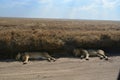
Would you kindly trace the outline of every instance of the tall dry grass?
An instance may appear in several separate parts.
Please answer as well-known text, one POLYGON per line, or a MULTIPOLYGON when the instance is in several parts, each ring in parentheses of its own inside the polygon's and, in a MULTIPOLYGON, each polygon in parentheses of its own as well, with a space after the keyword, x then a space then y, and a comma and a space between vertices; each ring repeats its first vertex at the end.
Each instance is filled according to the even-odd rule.
POLYGON ((15 54, 19 52, 32 51, 47 51, 51 52, 58 51, 62 51, 66 50, 70 51, 74 48, 78 47, 83 48, 103 48, 103 49, 107 48, 112 49, 119 48, 120 46, 120 22, 116 21, 92 21, 66 20, 61 20, 43 19, 22 19, 4 18, 0 18, 0 56, 5 57, 13 56, 15 54))

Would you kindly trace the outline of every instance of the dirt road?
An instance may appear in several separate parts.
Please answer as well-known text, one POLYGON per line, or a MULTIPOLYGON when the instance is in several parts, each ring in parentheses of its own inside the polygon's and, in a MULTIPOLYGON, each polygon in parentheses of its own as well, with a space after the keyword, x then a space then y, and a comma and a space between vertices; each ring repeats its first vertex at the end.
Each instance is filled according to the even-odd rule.
POLYGON ((90 58, 90 60, 88 61, 82 60, 75 58, 59 58, 56 62, 38 61, 30 61, 28 64, 24 65, 23 66, 22 62, 14 61, 8 62, 4 61, 0 61, 0 80, 117 80, 118 72, 119 74, 120 64, 120 56, 116 56, 114 57, 110 57, 110 61, 100 60, 97 58, 90 58))

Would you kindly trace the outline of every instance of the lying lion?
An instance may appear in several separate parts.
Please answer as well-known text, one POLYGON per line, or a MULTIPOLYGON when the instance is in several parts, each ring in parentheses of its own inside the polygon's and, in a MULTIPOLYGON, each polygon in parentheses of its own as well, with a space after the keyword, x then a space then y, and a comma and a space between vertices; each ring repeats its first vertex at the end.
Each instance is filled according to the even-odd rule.
POLYGON ((99 49, 100 50, 95 50, 89 49, 91 50, 81 49, 75 49, 74 48, 73 53, 76 57, 80 56, 81 59, 84 58, 87 60, 89 60, 89 56, 97 56, 101 58, 99 59, 101 59, 105 58, 103 59, 108 60, 108 57, 106 56, 104 51, 99 49))
POLYGON ((27 64, 29 60, 29 58, 37 59, 40 58, 47 59, 49 61, 56 61, 56 59, 52 57, 46 52, 27 52, 23 53, 18 53, 16 57, 16 60, 20 60, 21 57, 23 61, 23 64, 27 64))

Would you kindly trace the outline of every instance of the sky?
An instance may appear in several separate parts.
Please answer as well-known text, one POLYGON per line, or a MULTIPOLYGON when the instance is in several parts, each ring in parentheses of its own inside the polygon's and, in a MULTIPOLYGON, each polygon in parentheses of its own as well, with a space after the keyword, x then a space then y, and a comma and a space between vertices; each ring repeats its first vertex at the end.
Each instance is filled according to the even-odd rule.
POLYGON ((97 20, 120 20, 120 0, 0 0, 0 17, 17 17, 34 18, 52 18, 69 19, 80 19, 97 20))

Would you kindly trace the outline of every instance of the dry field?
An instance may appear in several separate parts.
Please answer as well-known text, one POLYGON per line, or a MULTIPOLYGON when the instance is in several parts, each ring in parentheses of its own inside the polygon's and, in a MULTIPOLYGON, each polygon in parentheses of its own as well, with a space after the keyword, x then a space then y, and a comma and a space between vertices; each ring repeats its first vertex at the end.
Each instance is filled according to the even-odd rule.
POLYGON ((69 52, 74 48, 78 47, 83 48, 93 48, 110 49, 119 49, 120 45, 120 21, 98 21, 80 20, 69 20, 51 19, 36 19, 10 18, 0 18, 0 54, 7 56, 10 56, 17 53, 17 52, 32 51, 46 51, 53 52, 55 51, 60 52, 60 51, 62 52, 66 50, 69 50, 69 52))
POLYGON ((120 21, 100 21, 78 20, 71 20, 49 19, 38 19, 8 18, 0 18, 0 60, 0 73, 0 80, 117 80, 118 75, 120 68, 120 49, 119 51, 120 45, 120 21), (16 61, 14 59, 15 55, 19 52, 24 52, 26 51, 48 51, 51 55, 56 57, 58 61, 54 62, 40 61, 30 61, 28 65, 23 65, 22 62, 16 61), (78 59, 73 56, 72 53, 73 48, 92 48, 96 49, 97 48, 104 49, 110 59, 109 61, 101 60, 97 58, 92 58, 88 61, 78 59), (8 58, 12 58, 13 59, 8 59, 8 58))

